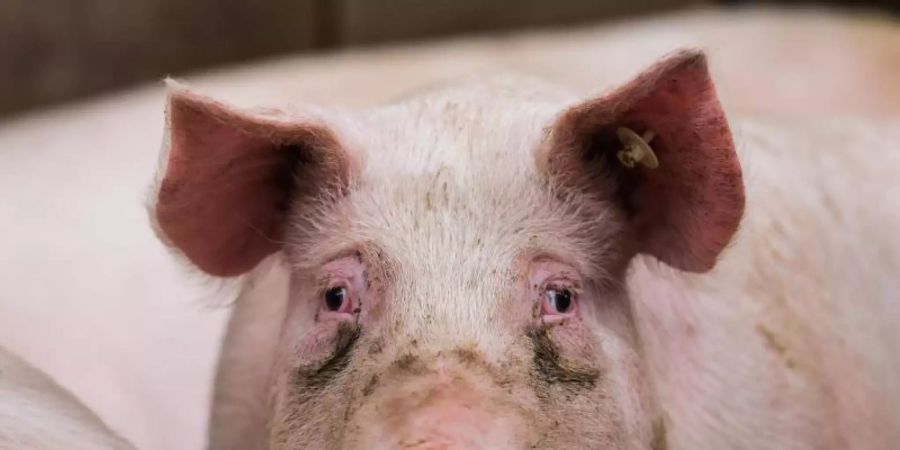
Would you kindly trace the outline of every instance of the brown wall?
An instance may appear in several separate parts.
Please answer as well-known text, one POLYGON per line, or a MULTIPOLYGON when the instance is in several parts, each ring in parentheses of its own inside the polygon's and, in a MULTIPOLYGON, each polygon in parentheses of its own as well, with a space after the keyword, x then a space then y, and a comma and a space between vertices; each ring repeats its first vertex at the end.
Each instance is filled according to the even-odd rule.
POLYGON ((659 10, 704 2, 695 0, 267 0, 1 0, 0 13, 0 117, 45 104, 67 100, 199 68, 278 54, 475 31, 570 24, 620 15, 659 10))

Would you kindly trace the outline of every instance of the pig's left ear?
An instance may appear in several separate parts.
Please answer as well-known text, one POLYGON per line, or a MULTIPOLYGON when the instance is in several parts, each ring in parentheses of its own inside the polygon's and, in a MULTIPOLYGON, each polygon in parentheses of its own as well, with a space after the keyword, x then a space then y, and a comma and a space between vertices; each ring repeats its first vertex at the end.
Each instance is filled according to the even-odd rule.
POLYGON ((714 267, 718 256, 736 231, 743 213, 745 199, 741 170, 727 122, 716 95, 703 53, 694 51, 684 51, 666 58, 611 94, 585 102, 569 109, 560 116, 551 130, 549 144, 538 155, 538 164, 548 172, 551 182, 593 192, 603 198, 614 200, 625 212, 639 252, 652 255, 673 267, 692 272, 705 272, 714 267))
POLYGON ((236 109, 172 84, 169 91, 167 110, 167 133, 155 202, 151 212, 160 238, 175 247, 204 272, 217 276, 235 276, 251 270, 264 258, 280 248, 290 208, 305 199, 324 198, 327 191, 340 192, 348 186, 353 162, 329 127, 316 118, 252 113, 236 109))

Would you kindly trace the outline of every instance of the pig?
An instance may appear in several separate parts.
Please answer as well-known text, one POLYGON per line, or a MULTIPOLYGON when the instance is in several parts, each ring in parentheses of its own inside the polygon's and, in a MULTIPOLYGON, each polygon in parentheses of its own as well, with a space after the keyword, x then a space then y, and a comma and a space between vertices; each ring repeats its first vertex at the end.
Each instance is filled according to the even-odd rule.
MULTIPOLYGON (((314 108, 292 111, 235 109, 172 83, 167 108, 167 130, 152 216, 160 237, 203 272, 220 277, 245 277, 222 351, 211 414, 210 448, 446 449, 463 448, 732 449, 891 449, 900 445, 898 334, 889 322, 898 317, 898 242, 878 229, 897 229, 896 184, 888 182, 899 161, 895 139, 872 155, 853 147, 829 154, 779 128, 749 123, 740 129, 747 147, 739 155, 701 52, 684 51, 668 56, 615 91, 585 101, 527 78, 476 79, 361 113, 314 108), (863 205, 860 199, 877 199, 880 206, 863 205), (751 176, 745 188, 743 165, 751 176)), ((821 139, 864 145, 848 121, 821 139)), ((884 136, 896 135, 896 124, 888 124, 884 136)))
POLYGON ((249 110, 235 108, 170 82, 161 165, 149 211, 159 237, 202 273, 243 283, 222 348, 210 416, 210 449, 900 449, 899 276, 900 184, 893 173, 900 164, 897 121, 866 128, 850 120, 791 127, 748 121, 729 126, 701 50, 682 50, 666 56, 627 83, 600 96, 583 99, 540 81, 519 77, 478 78, 424 92, 363 112, 315 107, 249 110))
MULTIPOLYGON (((230 283, 213 282, 172 262, 171 254, 154 238, 142 203, 157 163, 165 96, 156 81, 121 93, 42 110, 0 122, 0 280, 0 343, 52 377, 134 445, 142 449, 194 450, 203 446, 215 362, 233 297, 230 283)), ((699 9, 613 23, 608 21, 575 29, 516 33, 512 35, 471 37, 343 51, 338 54, 292 55, 216 69, 213 73, 183 73, 194 88, 236 105, 321 104, 361 109, 395 99, 400 93, 472 73, 524 72, 563 85, 582 98, 625 81, 666 52, 682 46, 705 46, 719 97, 730 116, 737 147, 809 147, 812 136, 823 155, 850 148, 891 148, 897 137, 885 123, 900 112, 900 28, 890 16, 821 9, 699 9), (811 123, 837 114, 870 117, 864 121, 811 123)), ((889 194, 871 190, 857 199, 889 207, 889 194)), ((742 157, 749 184, 759 177, 742 157)), ((798 183, 783 192, 793 195, 810 188, 798 183)), ((868 177, 856 178, 852 192, 858 193, 868 177)), ((865 232, 884 243, 885 233, 865 232)), ((761 339, 758 329, 742 335, 761 339)), ((791 181, 782 176, 777 185, 791 181)))
POLYGON ((132 446, 112 431, 77 399, 43 373, 0 347, 0 425, 0 448, 11 450, 18 449, 41 450, 134 450, 132 446))

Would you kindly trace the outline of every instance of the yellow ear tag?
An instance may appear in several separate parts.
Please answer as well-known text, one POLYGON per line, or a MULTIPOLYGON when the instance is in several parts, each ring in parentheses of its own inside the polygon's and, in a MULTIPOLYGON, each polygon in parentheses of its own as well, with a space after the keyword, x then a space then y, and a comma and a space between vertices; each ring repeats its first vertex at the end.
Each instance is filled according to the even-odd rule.
POLYGON ((639 163, 647 168, 654 169, 659 166, 659 162, 649 143, 655 135, 651 130, 646 131, 643 136, 639 135, 631 129, 624 127, 619 127, 616 131, 618 137, 624 148, 618 152, 617 156, 621 164, 628 168, 634 168, 635 164, 639 163))

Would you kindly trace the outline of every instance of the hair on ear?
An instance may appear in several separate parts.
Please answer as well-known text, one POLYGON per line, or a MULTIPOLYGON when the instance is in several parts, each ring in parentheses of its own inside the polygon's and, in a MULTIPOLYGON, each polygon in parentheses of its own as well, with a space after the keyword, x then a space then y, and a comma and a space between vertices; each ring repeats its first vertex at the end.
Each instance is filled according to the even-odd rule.
POLYGON ((544 169, 553 182, 565 184, 565 188, 590 190, 614 201, 626 214, 640 252, 652 255, 678 269, 702 273, 713 268, 719 255, 735 233, 742 217, 745 203, 742 173, 726 118, 717 98, 703 52, 686 50, 668 56, 610 94, 581 103, 563 112, 551 129, 549 145, 537 154, 538 166, 544 169), (653 164, 637 164, 629 160, 633 151, 629 146, 645 144, 653 156, 653 164), (636 144, 634 135, 644 142, 636 144))
POLYGON ((195 265, 208 274, 225 277, 239 275, 250 270, 265 257, 279 249, 289 208, 298 196, 315 195, 325 190, 340 190, 349 184, 352 161, 331 129, 319 119, 244 112, 190 91, 180 84, 169 81, 163 154, 154 206, 152 212, 158 232, 163 240, 179 250, 195 265))

